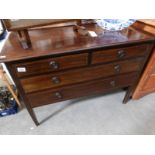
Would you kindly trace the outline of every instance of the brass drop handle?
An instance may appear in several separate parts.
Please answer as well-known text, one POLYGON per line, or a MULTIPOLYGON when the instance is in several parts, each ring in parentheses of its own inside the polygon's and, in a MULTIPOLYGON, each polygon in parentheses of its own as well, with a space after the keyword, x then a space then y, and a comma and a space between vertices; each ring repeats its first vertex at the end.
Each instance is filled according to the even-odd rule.
POLYGON ((120 72, 120 65, 115 65, 114 68, 117 74, 118 73, 120 72))
POLYGON ((62 99, 62 97, 61 93, 57 92, 56 91, 55 95, 58 99, 62 99))
POLYGON ((52 76, 52 82, 56 84, 60 83, 60 79, 58 77, 54 76, 53 78, 52 76))
POLYGON ((118 54, 118 58, 123 58, 127 55, 126 54, 124 50, 120 50, 116 53, 118 54))
POLYGON ((111 81, 110 84, 113 88, 116 84, 115 81, 111 81))
POLYGON ((58 69, 59 67, 59 66, 58 62, 54 61, 52 61, 48 64, 54 69, 58 69))

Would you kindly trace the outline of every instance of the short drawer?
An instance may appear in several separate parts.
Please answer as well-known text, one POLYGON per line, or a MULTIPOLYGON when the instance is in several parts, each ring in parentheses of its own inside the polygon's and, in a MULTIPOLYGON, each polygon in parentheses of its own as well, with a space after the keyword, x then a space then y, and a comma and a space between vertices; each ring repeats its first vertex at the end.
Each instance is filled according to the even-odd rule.
POLYGON ((92 64, 105 63, 107 62, 119 60, 129 58, 140 56, 144 56, 147 52, 146 53, 147 48, 147 44, 143 44, 145 45, 133 46, 123 48, 119 48, 106 50, 97 51, 92 53, 92 64))
POLYGON ((79 97, 85 96, 93 94, 102 93, 105 91, 106 92, 113 89, 124 87, 132 85, 135 80, 137 76, 137 73, 133 72, 135 73, 125 74, 127 75, 116 76, 106 79, 102 79, 89 82, 82 84, 75 85, 67 87, 65 87, 57 89, 52 89, 41 92, 34 93, 27 95, 27 97, 32 108, 35 107, 44 105, 61 101, 79 97))
POLYGON ((142 58, 138 58, 136 59, 129 60, 123 61, 121 61, 109 64, 101 65, 79 69, 75 69, 70 71, 60 72, 55 74, 53 73, 37 76, 26 78, 21 79, 20 81, 26 93, 35 92, 33 91, 38 91, 50 88, 54 88, 66 85, 73 84, 86 81, 97 79, 104 77, 106 77, 123 73, 127 73, 137 71, 139 71, 141 64, 143 60, 142 58))
POLYGON ((24 63, 21 63, 14 65, 16 72, 17 76, 19 77, 23 77, 29 75, 41 73, 57 71, 70 68, 78 67, 82 66, 86 66, 88 63, 88 54, 86 53, 82 53, 84 54, 78 54, 63 56, 50 58, 38 60, 33 61, 24 63))

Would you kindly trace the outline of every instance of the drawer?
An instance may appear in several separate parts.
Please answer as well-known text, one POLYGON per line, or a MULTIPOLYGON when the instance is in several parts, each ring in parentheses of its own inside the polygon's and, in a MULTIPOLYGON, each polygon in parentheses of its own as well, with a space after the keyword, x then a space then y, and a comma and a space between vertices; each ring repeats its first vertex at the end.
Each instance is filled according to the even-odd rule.
POLYGON ((147 44, 143 45, 130 47, 120 48, 105 50, 97 51, 92 53, 92 64, 105 63, 107 62, 119 60, 129 58, 140 56, 144 56, 146 53, 147 48, 147 44))
POLYGON ((43 105, 57 102, 74 98, 85 96, 93 94, 102 93, 105 91, 106 92, 113 89, 124 87, 132 85, 135 80, 136 80, 137 74, 137 73, 133 72, 135 73, 125 74, 127 75, 116 76, 106 79, 102 79, 89 82, 82 84, 75 85, 58 89, 52 89, 41 92, 34 93, 27 95, 27 97, 32 108, 35 107, 43 105))
POLYGON ((133 72, 134 71, 138 71, 140 68, 141 64, 143 60, 142 58, 139 58, 130 60, 122 61, 121 61, 109 64, 101 65, 90 67, 80 69, 76 69, 69 71, 61 72, 53 74, 55 73, 53 73, 37 76, 26 78, 21 79, 20 81, 26 93, 35 92, 33 91, 38 91, 50 88, 54 88, 66 85, 73 84, 86 81, 97 79, 104 77, 115 75, 123 73, 133 72))
POLYGON ((85 53, 81 54, 76 54, 72 55, 64 56, 57 57, 44 59, 32 61, 31 62, 21 63, 14 65, 16 72, 17 76, 20 77, 26 76, 29 75, 43 73, 48 72, 57 71, 70 68, 78 67, 82 66, 86 66, 88 63, 88 53, 85 53))

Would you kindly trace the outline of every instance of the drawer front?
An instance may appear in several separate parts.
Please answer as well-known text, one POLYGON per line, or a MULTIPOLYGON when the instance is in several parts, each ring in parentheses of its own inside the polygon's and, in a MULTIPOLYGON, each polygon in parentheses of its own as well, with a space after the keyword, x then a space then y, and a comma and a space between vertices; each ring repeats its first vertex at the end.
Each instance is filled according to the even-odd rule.
POLYGON ((69 87, 65 87, 58 89, 54 89, 48 90, 41 92, 34 93, 27 95, 29 101, 31 105, 31 107, 35 107, 43 105, 57 102, 74 98, 79 97, 85 96, 93 94, 102 93, 105 91, 106 91, 118 88, 129 86, 134 82, 137 76, 137 73, 133 72, 135 73, 125 74, 127 75, 116 76, 106 79, 102 79, 89 82, 82 84, 74 85, 69 87))
POLYGON ((120 62, 103 65, 99 65, 97 66, 84 68, 80 69, 76 69, 71 71, 61 72, 55 74, 53 73, 44 75, 29 77, 31 78, 25 78, 20 80, 21 83, 26 93, 35 92, 33 91, 38 91, 50 88, 54 88, 66 85, 73 84, 86 81, 97 79, 104 77, 106 77, 123 73, 134 72, 132 71, 137 71, 140 69, 141 63, 144 60, 141 58, 137 58, 139 59, 133 59, 129 61, 120 61, 120 62))
POLYGON ((112 61, 124 59, 129 58, 140 56, 144 56, 146 54, 147 48, 147 44, 143 45, 137 46, 122 48, 118 49, 113 49, 105 50, 94 52, 92 54, 92 64, 104 63, 112 61))
POLYGON ((83 53, 85 54, 77 54, 65 56, 56 57, 52 58, 38 60, 30 62, 24 63, 20 63, 14 66, 18 77, 23 77, 23 76, 41 73, 63 70, 64 69, 72 68, 76 67, 85 66, 88 64, 88 53, 83 53))

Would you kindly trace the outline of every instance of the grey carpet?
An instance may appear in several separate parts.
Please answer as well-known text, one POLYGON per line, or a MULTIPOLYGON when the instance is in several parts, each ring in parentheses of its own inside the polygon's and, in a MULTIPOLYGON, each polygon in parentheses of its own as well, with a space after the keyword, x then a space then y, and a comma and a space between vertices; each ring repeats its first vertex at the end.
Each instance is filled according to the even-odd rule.
POLYGON ((73 134, 113 134, 111 135, 117 134, 121 135, 128 134, 132 134, 136 135, 143 134, 155 134, 155 94, 148 95, 137 101, 130 101, 125 105, 121 103, 124 96, 124 92, 120 91, 119 92, 103 95, 94 96, 73 100, 62 102, 58 104, 53 104, 36 108, 35 110, 38 120, 42 122, 40 126, 36 127, 32 121, 26 109, 25 108, 21 111, 14 115, 4 117, 0 118, 0 134, 46 134, 68 134, 66 135, 73 134))

